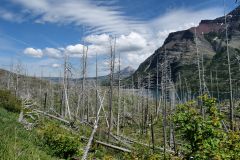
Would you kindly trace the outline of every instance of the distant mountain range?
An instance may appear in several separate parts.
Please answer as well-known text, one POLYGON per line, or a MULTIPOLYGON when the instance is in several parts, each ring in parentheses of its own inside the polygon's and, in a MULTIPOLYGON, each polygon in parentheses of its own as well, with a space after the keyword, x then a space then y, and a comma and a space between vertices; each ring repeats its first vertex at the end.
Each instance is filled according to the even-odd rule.
MULTIPOLYGON (((120 73, 121 79, 127 78, 128 77, 132 75, 135 71, 135 69, 134 69, 130 66, 125 67, 124 69, 120 70, 120 73)), ((104 75, 106 76, 99 76, 98 79, 99 83, 104 85, 108 83, 109 79, 109 75, 104 75)), ((53 82, 59 83, 62 79, 63 78, 55 77, 43 77, 43 79, 52 81, 53 82)), ((117 80, 118 76, 119 71, 118 73, 117 71, 115 74, 114 72, 114 79, 117 80)), ((94 80, 97 78, 95 77, 87 77, 86 80, 94 80)), ((79 80, 79 77, 78 79, 74 78, 70 79, 73 80, 79 80)), ((81 78, 80 79, 81 81, 81 78)))
MULTIPOLYGON (((199 25, 195 28, 191 28, 186 30, 170 33, 166 39, 163 45, 159 48, 138 67, 133 76, 134 76, 135 83, 140 76, 145 81, 143 77, 145 77, 150 73, 153 81, 154 81, 156 85, 156 75, 157 61, 160 65, 166 59, 169 61, 171 70, 171 76, 173 81, 177 83, 180 81, 179 76, 181 79, 183 87, 187 86, 193 90, 197 91, 199 82, 198 81, 197 56, 196 50, 195 31, 196 28, 196 35, 198 44, 199 54, 203 56, 204 62, 205 79, 207 86, 210 91, 215 92, 217 83, 220 87, 218 92, 227 92, 228 88, 226 86, 228 80, 227 63, 226 42, 225 21, 224 17, 220 17, 213 20, 202 20, 199 25)), ((226 15, 227 16, 229 47, 231 61, 232 75, 235 83, 240 81, 240 7, 238 7, 226 15)))

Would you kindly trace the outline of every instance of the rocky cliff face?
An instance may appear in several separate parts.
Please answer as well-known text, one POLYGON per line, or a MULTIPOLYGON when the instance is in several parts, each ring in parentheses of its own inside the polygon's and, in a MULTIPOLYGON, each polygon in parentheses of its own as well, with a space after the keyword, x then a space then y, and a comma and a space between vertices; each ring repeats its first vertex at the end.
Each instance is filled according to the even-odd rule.
MULTIPOLYGON (((176 83, 180 72, 184 78, 191 83, 197 82, 197 58, 195 38, 195 29, 198 43, 199 54, 203 54, 204 60, 204 67, 206 71, 205 75, 206 74, 212 74, 213 71, 225 72, 224 66, 226 63, 226 43, 225 32, 224 17, 222 17, 212 20, 202 20, 199 25, 195 28, 191 28, 187 30, 170 33, 163 45, 159 48, 148 58, 141 64, 134 74, 134 78, 141 74, 143 77, 149 73, 153 75, 156 73, 157 62, 162 63, 164 59, 164 57, 170 62, 172 74, 172 78, 176 83)), ((237 64, 236 60, 239 55, 240 57, 240 6, 227 15, 228 30, 229 40, 229 46, 231 54, 232 66, 233 72, 235 72, 237 64)), ((226 76, 224 72, 219 78, 222 78, 226 80, 226 76)), ((238 74, 234 77, 238 76, 238 74)))

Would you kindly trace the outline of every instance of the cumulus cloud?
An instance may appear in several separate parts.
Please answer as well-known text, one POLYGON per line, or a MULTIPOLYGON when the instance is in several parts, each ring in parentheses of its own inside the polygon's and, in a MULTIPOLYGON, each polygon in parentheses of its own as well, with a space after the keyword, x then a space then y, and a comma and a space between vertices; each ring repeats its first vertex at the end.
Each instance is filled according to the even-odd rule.
MULTIPOLYGON (((126 35, 121 35, 118 37, 116 37, 116 47, 117 51, 122 52, 130 52, 142 50, 143 48, 147 47, 147 41, 140 33, 132 32, 126 35)), ((100 34, 98 35, 90 35, 85 38, 86 42, 90 43, 91 44, 89 47, 89 51, 93 50, 96 52, 102 52, 104 47, 105 53, 109 53, 105 51, 110 45, 110 35, 104 34, 100 34)))
POLYGON ((60 49, 52 48, 47 48, 49 47, 46 48, 43 50, 44 54, 50 57, 51 58, 61 58, 63 55, 61 50, 60 49))
POLYGON ((143 49, 147 47, 147 42, 145 38, 140 34, 135 32, 131 32, 129 35, 125 36, 126 35, 121 35, 117 40, 117 50, 121 52, 125 52, 138 51, 143 49))
POLYGON ((40 58, 43 56, 43 53, 41 49, 27 48, 24 50, 24 54, 28 55, 33 57, 40 58))
POLYGON ((86 36, 84 39, 86 42, 97 45, 104 45, 108 44, 110 39, 108 38, 110 38, 109 35, 104 33, 105 34, 96 35, 92 35, 94 34, 86 36))
POLYGON ((70 45, 66 47, 66 51, 69 53, 74 54, 81 54, 83 51, 83 45, 81 44, 78 44, 74 45, 70 45))
POLYGON ((53 66, 51 67, 56 68, 58 68, 62 65, 55 63, 51 65, 53 66))

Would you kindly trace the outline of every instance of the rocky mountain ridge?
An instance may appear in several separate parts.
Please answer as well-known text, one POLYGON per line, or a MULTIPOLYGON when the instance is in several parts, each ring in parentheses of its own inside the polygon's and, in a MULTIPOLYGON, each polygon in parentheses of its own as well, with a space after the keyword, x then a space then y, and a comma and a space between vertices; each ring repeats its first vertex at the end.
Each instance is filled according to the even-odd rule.
MULTIPOLYGON (((164 42, 164 44, 159 48, 149 57, 141 64, 134 74, 134 78, 136 83, 138 76, 145 77, 150 73, 152 75, 152 79, 156 82, 156 76, 157 63, 161 64, 166 58, 170 64, 172 80, 175 82, 178 82, 179 74, 189 83, 190 87, 196 89, 198 84, 197 79, 197 63, 196 40, 197 39, 199 54, 203 56, 204 61, 204 65, 206 77, 208 77, 212 74, 218 71, 219 73, 218 78, 226 80, 227 76, 226 71, 227 67, 226 66, 226 47, 225 16, 210 20, 202 20, 197 27, 190 28, 186 30, 170 33, 164 42)), ((228 36, 229 42, 229 47, 231 59, 233 74, 235 79, 239 79, 239 74, 236 72, 239 71, 239 66, 237 60, 240 55, 240 6, 239 6, 227 15, 228 36)), ((205 80, 209 82, 209 79, 205 80)))

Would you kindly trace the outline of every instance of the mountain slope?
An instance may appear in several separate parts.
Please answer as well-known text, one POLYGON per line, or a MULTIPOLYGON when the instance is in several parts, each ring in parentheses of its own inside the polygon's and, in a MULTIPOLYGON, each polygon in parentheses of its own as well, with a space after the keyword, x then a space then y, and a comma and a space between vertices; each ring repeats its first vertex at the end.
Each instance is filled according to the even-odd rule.
MULTIPOLYGON (((195 38, 195 28, 191 28, 183 31, 174 32, 169 34, 162 47, 158 48, 154 53, 141 64, 134 74, 135 79, 140 76, 145 77, 148 73, 152 74, 153 79, 156 81, 155 75, 156 75, 157 62, 162 63, 166 59, 169 61, 171 70, 171 75, 174 82, 179 82, 179 75, 190 87, 196 91, 198 87, 198 79, 197 58, 195 38)), ((220 17, 213 20, 202 20, 196 28, 196 33, 198 45, 199 53, 201 55, 203 55, 205 72, 207 84, 208 86, 211 79, 207 78, 211 75, 216 77, 216 73, 218 73, 218 77, 219 83, 225 84, 227 77, 226 55, 227 57, 226 47, 224 17, 220 17)), ((233 79, 239 79, 240 74, 238 73, 239 69, 237 58, 240 56, 240 7, 238 7, 227 15, 229 41, 229 46, 231 57, 231 63, 233 75, 233 79)), ((220 91, 226 91, 226 87, 220 91)), ((215 87, 213 82, 211 88, 215 87)))

